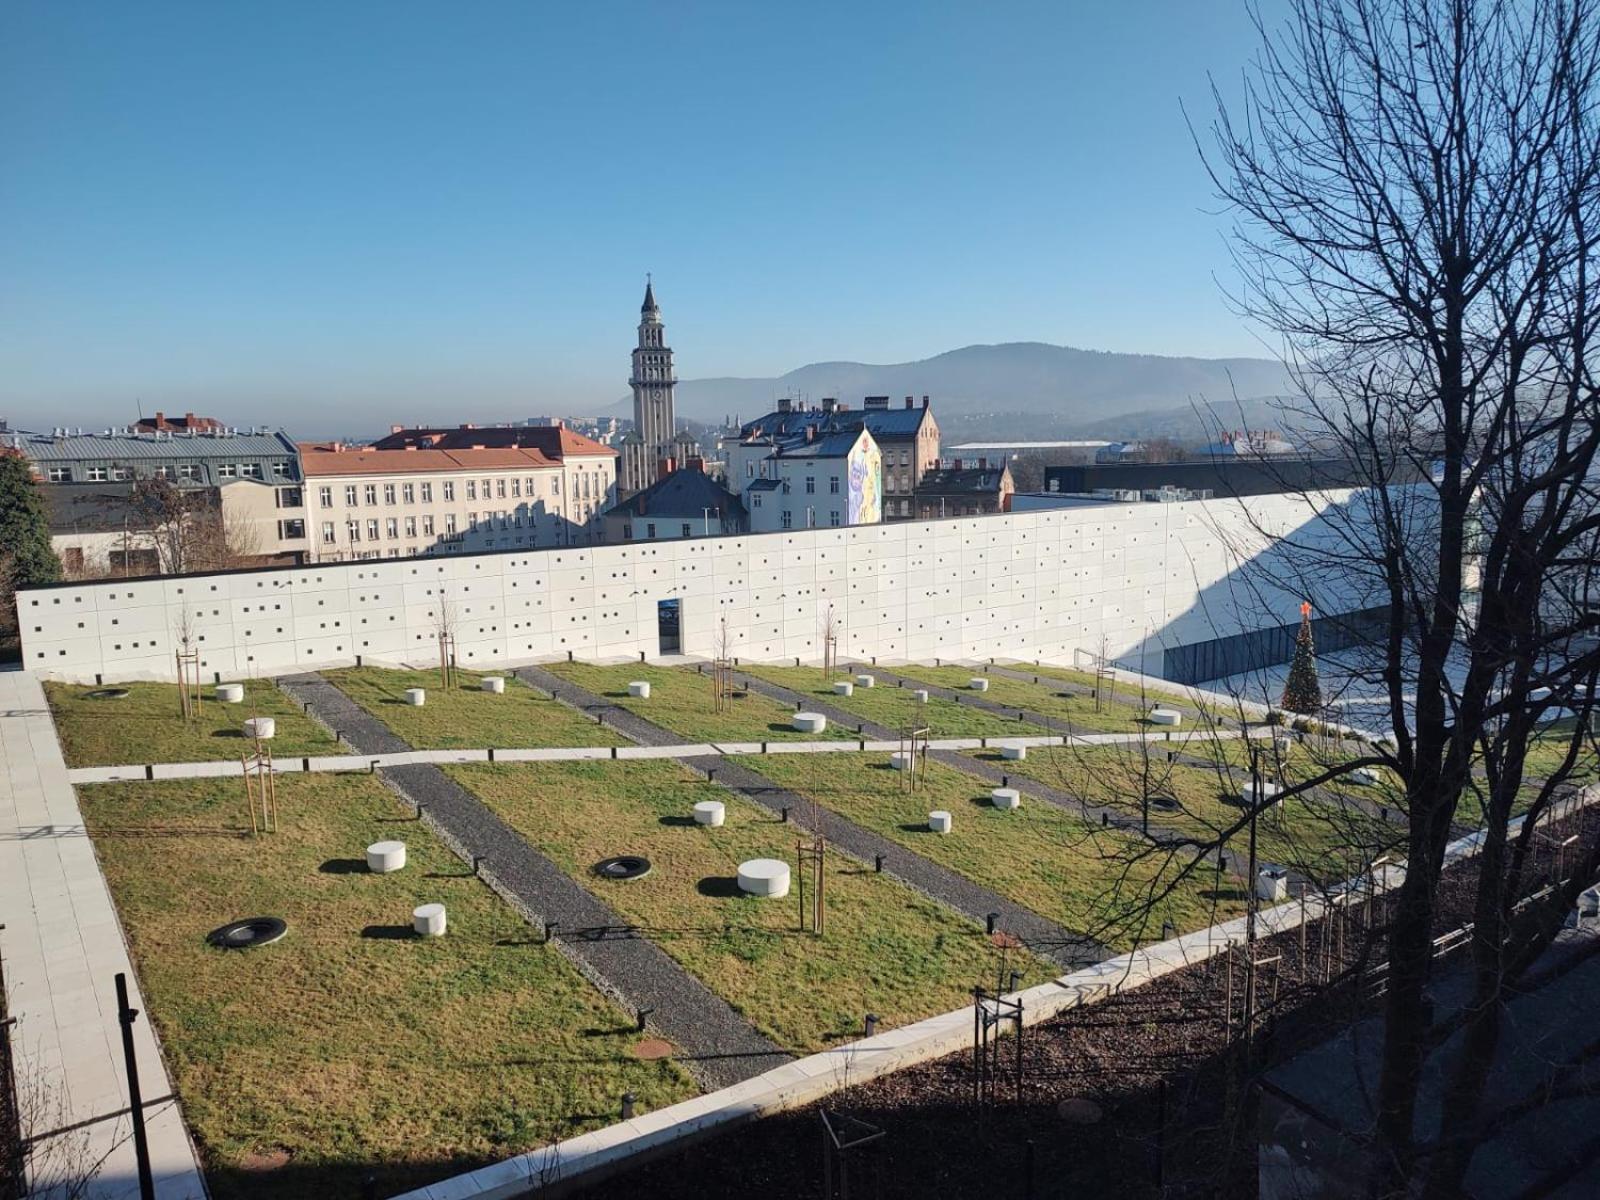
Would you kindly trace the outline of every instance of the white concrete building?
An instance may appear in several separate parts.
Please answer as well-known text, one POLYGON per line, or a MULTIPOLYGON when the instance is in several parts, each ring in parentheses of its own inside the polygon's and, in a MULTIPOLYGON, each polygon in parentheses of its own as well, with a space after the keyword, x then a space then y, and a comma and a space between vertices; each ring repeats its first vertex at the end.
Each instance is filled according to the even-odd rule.
POLYGON ((754 476, 743 481, 743 498, 751 532, 776 532, 785 530, 870 524, 882 521, 882 452, 866 428, 822 434, 808 426, 801 434, 768 442, 764 447, 742 446, 740 474, 754 476))
MULTIPOLYGON (((821 617, 831 605, 840 617, 840 653, 892 662, 999 658, 1073 663, 1079 655, 1101 653, 1152 674, 1182 679, 1198 663, 1225 665, 1235 644, 1254 644, 1260 631, 1294 627, 1302 598, 1327 615, 1360 611, 1381 601, 1360 591, 1360 580, 1326 579, 1309 598, 1275 589, 1248 568, 1278 561, 1289 537, 1300 543, 1330 542, 1338 536, 1321 513, 1349 498, 1346 490, 1311 501, 1295 494, 1161 504, 1110 504, 990 516, 576 548, 535 549, 381 562, 326 563, 290 569, 29 589, 18 595, 24 666, 70 680, 171 677, 173 626, 182 617, 203 634, 203 669, 222 678, 347 664, 427 662, 436 654, 436 620, 442 604, 453 604, 462 666, 495 667, 572 655, 590 659, 655 657, 667 650, 711 658, 725 621, 733 653, 748 661, 820 660, 821 617)), ((385 520, 380 476, 378 503, 353 505, 358 520, 385 520)))

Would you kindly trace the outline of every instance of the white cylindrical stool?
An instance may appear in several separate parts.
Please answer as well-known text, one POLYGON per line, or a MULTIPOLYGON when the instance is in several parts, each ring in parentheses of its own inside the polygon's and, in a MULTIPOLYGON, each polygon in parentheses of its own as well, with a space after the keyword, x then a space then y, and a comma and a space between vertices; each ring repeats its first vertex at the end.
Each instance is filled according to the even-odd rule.
POLYGON ((854 685, 851 681, 836 681, 833 685, 833 690, 835 694, 843 696, 849 696, 853 695, 854 685))
POLYGON ((773 859, 753 859, 740 864, 737 873, 737 880, 740 890, 750 895, 775 898, 786 896, 790 886, 790 869, 784 861, 773 859))
POLYGON ((875 677, 870 674, 860 674, 855 677, 855 683, 864 688, 873 688, 875 685, 875 677))
POLYGON ((484 692, 496 694, 501 694, 505 693, 506 681, 504 677, 494 676, 484 676, 481 681, 481 687, 484 692))
POLYGON ((366 850, 366 859, 369 872, 378 874, 395 872, 403 869, 406 863, 406 845, 400 841, 382 841, 369 845, 366 850))
POLYGON ((1009 787, 993 788, 990 794, 991 803, 996 809, 1014 810, 1020 807, 1020 794, 1017 789, 1009 787))
POLYGON ((1375 785, 1380 781, 1380 777, 1375 768, 1367 766, 1353 768, 1349 775, 1350 782, 1360 785, 1375 785))
POLYGON ((426 692, 424 688, 408 688, 405 693, 407 705, 420 707, 425 705, 426 692))
POLYGON ((969 681, 969 688, 974 691, 985 692, 989 689, 989 679, 982 677, 972 677, 969 681))
POLYGON ((245 736, 262 740, 267 740, 275 737, 275 718, 260 716, 247 719, 243 725, 245 736))
POLYGON ((799 732, 815 734, 823 732, 826 728, 826 717, 822 714, 810 712, 797 712, 792 719, 793 728, 799 732))
POLYGON ((915 765, 915 752, 911 751, 900 752, 891 752, 890 765, 893 770, 907 770, 915 765))
POLYGON ((1274 866, 1265 866, 1258 871, 1256 886, 1256 895, 1258 899, 1271 903, 1282 902, 1288 898, 1287 872, 1285 868, 1274 866))
POLYGON ((693 807, 693 814, 695 822, 699 824, 714 827, 721 827, 725 821, 725 805, 722 801, 709 800, 696 803, 693 807))
POLYGON ((647 681, 633 681, 628 684, 628 692, 630 697, 635 698, 648 699, 651 694, 651 684, 647 681))
POLYGON ((1282 789, 1280 785, 1264 780, 1257 783, 1246 784, 1241 793, 1241 801, 1247 805, 1251 805, 1270 800, 1278 795, 1282 789))
POLYGON ((239 683, 218 684, 214 692, 216 700, 226 703, 241 703, 244 699, 244 685, 239 683))
POLYGON ((1154 707, 1148 717, 1152 725, 1177 727, 1181 724, 1182 715, 1178 710, 1162 707, 1154 707))
POLYGON ((1012 761, 1024 761, 1027 756, 1027 747, 1019 744, 1014 746, 1000 746, 1000 753, 1003 760, 1012 761))
POLYGON ((936 810, 929 813, 928 818, 928 828, 933 832, 942 834, 950 832, 952 825, 952 817, 950 812, 942 810, 936 810))
POLYGON ((913 693, 916 700, 919 704, 927 704, 929 701, 929 692, 925 689, 916 689, 913 693))
POLYGON ((446 909, 442 903, 432 903, 415 907, 413 914, 413 930, 420 936, 442 936, 446 929, 446 909))

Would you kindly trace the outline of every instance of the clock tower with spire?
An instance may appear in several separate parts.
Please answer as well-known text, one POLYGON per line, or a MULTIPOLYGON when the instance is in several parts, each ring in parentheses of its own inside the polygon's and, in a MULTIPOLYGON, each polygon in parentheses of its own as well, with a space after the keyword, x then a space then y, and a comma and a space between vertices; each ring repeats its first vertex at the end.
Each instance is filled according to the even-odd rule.
POLYGON ((637 344, 632 353, 632 370, 629 382, 633 393, 634 430, 622 443, 620 492, 628 495, 654 483, 659 462, 672 456, 675 431, 674 400, 675 379, 672 349, 666 344, 660 310, 653 293, 653 283, 647 276, 647 286, 641 310, 637 344))

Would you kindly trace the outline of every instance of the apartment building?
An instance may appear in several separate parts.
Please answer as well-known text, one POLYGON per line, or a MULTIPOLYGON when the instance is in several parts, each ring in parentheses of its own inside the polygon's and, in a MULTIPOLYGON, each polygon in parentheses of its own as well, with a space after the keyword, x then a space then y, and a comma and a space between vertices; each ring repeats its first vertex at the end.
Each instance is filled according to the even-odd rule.
POLYGON ((617 452, 565 428, 461 427, 457 429, 394 429, 390 435, 369 447, 308 443, 300 447, 313 559, 319 561, 406 557, 411 555, 595 544, 604 540, 603 512, 615 502, 617 452))
POLYGON ((940 463, 940 432, 927 395, 917 404, 913 396, 904 397, 904 407, 891 407, 889 396, 869 396, 858 411, 832 398, 824 398, 816 408, 781 398, 775 410, 740 426, 736 435, 723 440, 729 487, 738 491, 760 476, 758 464, 777 446, 812 428, 818 437, 867 430, 879 451, 882 463, 882 519, 910 519, 914 514, 914 495, 925 473, 940 463))
POLYGON ((780 439, 759 462, 757 476, 746 484, 743 496, 751 533, 875 523, 882 520, 882 455, 871 434, 864 427, 822 435, 809 425, 797 436, 780 439))
POLYGON ((215 504, 243 565, 291 564, 302 560, 308 548, 305 507, 296 445, 283 431, 229 429, 207 418, 195 418, 193 427, 108 429, 98 433, 59 428, 47 433, 12 433, 8 443, 27 457, 37 478, 45 485, 53 544, 70 574, 82 576, 149 572, 158 569, 150 531, 142 528, 126 503, 140 479, 164 479, 193 496, 197 509, 215 504))

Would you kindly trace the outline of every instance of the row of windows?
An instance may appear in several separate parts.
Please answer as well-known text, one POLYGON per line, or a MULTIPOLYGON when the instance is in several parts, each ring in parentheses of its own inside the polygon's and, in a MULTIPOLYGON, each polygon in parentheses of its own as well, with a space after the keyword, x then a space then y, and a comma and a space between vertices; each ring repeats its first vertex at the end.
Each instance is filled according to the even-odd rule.
MULTIPOLYGON (((129 465, 89 466, 81 469, 81 474, 72 466, 51 466, 46 469, 46 479, 52 483, 95 482, 129 482, 141 474, 129 465)), ((172 480, 201 480, 205 477, 202 464, 187 463, 154 466, 147 477, 172 480)), ((214 466, 218 479, 265 479, 265 467, 259 462, 242 463, 219 463, 214 466)), ((292 478, 291 464, 284 459, 270 464, 275 478, 292 478)))
MULTIPOLYGON (((347 507, 378 506, 381 489, 382 503, 386 505, 423 503, 433 503, 434 484, 426 481, 421 483, 344 485, 344 502, 347 507)), ((464 498, 469 501, 481 499, 534 498, 538 495, 537 478, 527 478, 515 477, 481 480, 471 479, 464 481, 464 498)), ((574 497, 603 499, 609 486, 601 475, 579 472, 574 497)), ((445 480, 439 484, 442 501, 453 502, 457 497, 456 480, 445 480)), ((333 507, 334 487, 328 485, 319 487, 319 501, 323 507, 333 507)), ((562 477, 557 475, 550 479, 549 495, 559 497, 562 493, 562 477)))
MULTIPOLYGON (((384 518, 366 518, 364 527, 367 541, 378 541, 381 535, 390 540, 403 536, 409 538, 436 536, 436 524, 433 514, 384 518)), ((470 512, 465 515, 467 528, 473 530, 498 528, 502 530, 537 526, 536 515, 520 509, 514 511, 502 510, 482 513, 470 512)), ((345 522, 345 538, 353 543, 362 541, 363 522, 357 518, 347 518, 345 522)), ((324 545, 337 545, 337 529, 334 521, 322 521, 321 526, 321 540, 324 545)), ((458 535, 457 515, 447 512, 442 518, 442 535, 447 538, 458 535)), ((587 506, 581 510, 584 520, 591 520, 598 510, 587 506)), ((552 521, 560 521, 561 517, 551 514, 552 521)))

